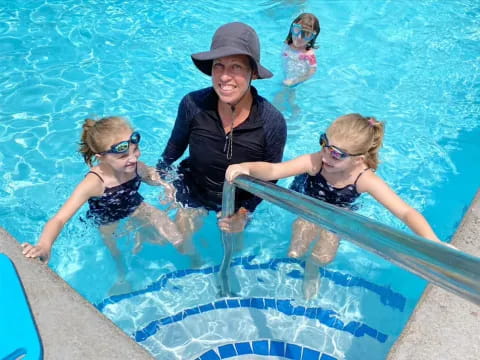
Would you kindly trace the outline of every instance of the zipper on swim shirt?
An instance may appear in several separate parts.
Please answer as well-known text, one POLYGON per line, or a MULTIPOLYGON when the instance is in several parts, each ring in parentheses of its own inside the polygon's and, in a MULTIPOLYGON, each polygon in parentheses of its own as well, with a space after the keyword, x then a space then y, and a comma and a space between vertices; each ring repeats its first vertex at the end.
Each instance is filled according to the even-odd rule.
POLYGON ((233 132, 234 128, 235 110, 236 110, 235 105, 230 105, 232 113, 232 117, 231 128, 230 132, 225 136, 224 153, 226 153, 227 160, 231 160, 233 155, 233 132))
POLYGON ((226 133, 224 147, 223 152, 226 153, 226 156, 228 160, 231 160, 232 159, 233 151, 233 128, 227 135, 226 133))

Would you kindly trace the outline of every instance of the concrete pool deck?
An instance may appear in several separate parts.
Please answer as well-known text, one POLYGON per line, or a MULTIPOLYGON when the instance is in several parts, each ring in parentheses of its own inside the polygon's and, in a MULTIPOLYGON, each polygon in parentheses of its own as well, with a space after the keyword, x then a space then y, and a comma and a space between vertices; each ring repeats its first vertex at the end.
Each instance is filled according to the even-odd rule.
POLYGON ((86 359, 122 359, 149 360, 154 359, 146 350, 129 337, 50 269, 38 260, 28 259, 22 255, 20 244, 2 228, 0 228, 0 251, 8 256, 14 264, 20 277, 29 302, 42 343, 44 360, 63 359, 75 360, 86 359))
MULTIPOLYGON (((0 228, 0 252, 5 253, 14 263, 23 283, 43 345, 44 359, 133 359, 137 360, 152 359, 151 355, 142 347, 135 342, 60 278, 49 268, 37 260, 27 259, 21 254, 20 244, 2 228, 0 228)), ((429 286, 424 294, 403 333, 392 349, 388 357, 389 360, 428 360, 432 359, 464 360, 477 359, 480 352, 480 307, 437 287, 429 286)), ((453 242, 459 249, 480 257, 480 192, 478 192, 456 233, 453 242)))
MULTIPOLYGON (((440 359, 453 360, 475 360, 479 358, 480 350, 480 307, 438 287, 429 285, 417 305, 406 327, 390 352, 387 360, 436 360, 440 359)), ((462 251, 480 257, 480 191, 478 191, 474 200, 465 215, 452 241, 455 246, 462 251)))

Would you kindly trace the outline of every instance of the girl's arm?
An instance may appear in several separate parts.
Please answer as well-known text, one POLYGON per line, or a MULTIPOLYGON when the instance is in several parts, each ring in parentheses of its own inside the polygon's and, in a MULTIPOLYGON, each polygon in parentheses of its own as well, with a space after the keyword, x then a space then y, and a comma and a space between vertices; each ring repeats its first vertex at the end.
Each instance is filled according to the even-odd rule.
POLYGON ((317 67, 317 63, 315 54, 312 49, 306 54, 307 58, 304 60, 309 62, 309 69, 308 73, 302 76, 296 78, 286 79, 284 81, 284 85, 289 86, 294 86, 311 78, 315 74, 317 67))
POLYGON ((311 78, 315 74, 316 70, 316 66, 314 67, 310 67, 309 71, 306 75, 291 79, 285 79, 283 83, 284 83, 284 85, 291 87, 303 82, 311 78))
POLYGON ((139 160, 137 163, 137 172, 140 176, 143 182, 153 186, 163 186, 165 187, 169 185, 169 183, 162 179, 158 172, 154 167, 148 166, 139 160))
POLYGON ((248 175, 266 181, 275 180, 308 172, 309 173, 314 172, 315 164, 315 160, 318 156, 318 152, 313 154, 306 154, 289 161, 279 163, 257 162, 246 162, 239 164, 230 165, 227 169, 226 176, 227 181, 232 182, 238 175, 248 175))
POLYGON ((147 165, 140 161, 137 161, 137 172, 145 183, 154 186, 163 186, 165 190, 165 195, 163 201, 161 198, 161 203, 164 204, 168 203, 174 200, 175 189, 173 185, 162 179, 157 169, 147 165))
POLYGON ((405 223, 412 231, 418 235, 431 240, 439 242, 440 241, 425 218, 416 210, 410 206, 404 201, 378 176, 374 172, 368 171, 361 176, 357 183, 357 189, 361 192, 366 192, 373 196, 376 200, 384 206, 397 217, 405 223))
POLYGON ((97 177, 89 173, 78 185, 69 198, 55 215, 45 225, 39 239, 38 243, 34 246, 28 243, 22 243, 23 253, 26 257, 33 258, 39 257, 42 260, 48 262, 52 246, 64 226, 69 220, 88 199, 93 196, 98 196, 102 194, 103 190, 103 185, 97 177))

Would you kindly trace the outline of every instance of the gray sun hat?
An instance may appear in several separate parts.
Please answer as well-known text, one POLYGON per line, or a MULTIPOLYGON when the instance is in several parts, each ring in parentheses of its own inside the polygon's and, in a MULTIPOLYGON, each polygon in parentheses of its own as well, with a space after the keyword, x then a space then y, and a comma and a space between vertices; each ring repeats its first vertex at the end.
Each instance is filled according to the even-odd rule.
POLYGON ((260 45, 258 37, 254 29, 243 23, 237 22, 233 22, 220 26, 213 36, 210 51, 196 53, 191 55, 193 61, 197 68, 204 73, 211 76, 212 66, 212 60, 232 55, 246 55, 250 56, 256 65, 259 79, 269 78, 274 75, 260 64, 260 45))

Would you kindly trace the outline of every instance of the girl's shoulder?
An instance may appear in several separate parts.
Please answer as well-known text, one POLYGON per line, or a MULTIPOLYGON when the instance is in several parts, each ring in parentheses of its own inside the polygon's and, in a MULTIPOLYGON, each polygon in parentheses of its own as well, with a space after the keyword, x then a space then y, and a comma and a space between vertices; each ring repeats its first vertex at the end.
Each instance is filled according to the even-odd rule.
POLYGON ((85 175, 85 179, 89 178, 94 179, 101 182, 101 183, 105 183, 105 178, 107 177, 108 179, 108 176, 105 175, 100 166, 97 165, 90 168, 88 172, 85 175))
POLYGON ((88 198, 102 195, 105 189, 104 180, 101 173, 94 167, 85 175, 82 181, 78 184, 77 189, 84 194, 88 198))
POLYGON ((315 176, 321 171, 322 167, 322 158, 321 151, 316 152, 308 154, 305 155, 305 159, 308 160, 309 169, 308 174, 312 176, 315 176))
POLYGON ((298 56, 300 60, 307 61, 311 67, 315 67, 317 64, 317 62, 315 54, 313 50, 312 49, 308 50, 307 50, 300 52, 298 56))
POLYGON ((96 186, 103 192, 105 188, 109 188, 118 185, 119 181, 107 171, 103 171, 101 164, 91 167, 85 177, 85 179, 90 179, 91 185, 96 186))
POLYGON ((365 168, 358 173, 355 184, 358 192, 361 193, 367 192, 368 193, 377 186, 384 183, 383 179, 376 174, 375 169, 369 168, 365 168))
POLYGON ((304 57, 309 59, 309 60, 317 62, 316 61, 316 57, 314 49, 308 49, 310 50, 306 50, 303 54, 304 57))

